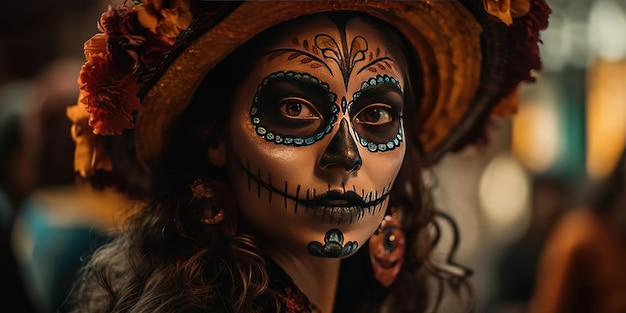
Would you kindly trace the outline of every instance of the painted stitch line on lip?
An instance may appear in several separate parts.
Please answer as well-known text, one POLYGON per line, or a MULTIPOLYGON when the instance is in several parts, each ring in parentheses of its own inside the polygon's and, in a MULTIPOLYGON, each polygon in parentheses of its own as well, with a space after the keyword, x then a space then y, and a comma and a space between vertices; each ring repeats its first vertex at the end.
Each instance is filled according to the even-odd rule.
MULTIPOLYGON (((353 222, 356 216, 356 221, 360 220, 364 215, 366 210, 374 215, 375 208, 383 203, 388 197, 392 186, 385 187, 381 193, 375 192, 370 192, 366 194, 365 190, 361 190, 361 196, 357 192, 356 186, 352 185, 352 190, 346 190, 345 185, 342 185, 341 190, 330 190, 330 185, 328 186, 329 190, 321 195, 317 195, 317 189, 306 189, 304 198, 300 198, 301 190, 301 185, 296 185, 296 194, 295 196, 288 193, 288 182, 284 182, 284 190, 275 187, 270 183, 263 181, 260 177, 260 169, 258 175, 254 175, 250 170, 249 162, 244 166, 241 161, 239 163, 241 168, 246 174, 248 178, 248 188, 252 189, 251 182, 257 183, 257 194, 260 198, 263 189, 267 190, 271 201, 273 193, 280 195, 284 198, 284 206, 287 207, 287 199, 291 200, 295 202, 295 206, 294 210, 296 214, 299 206, 305 207, 305 212, 309 212, 313 217, 320 217, 323 221, 327 216, 330 222, 342 222, 346 221, 353 222)), ((268 175, 268 181, 271 182, 271 176, 268 175)))

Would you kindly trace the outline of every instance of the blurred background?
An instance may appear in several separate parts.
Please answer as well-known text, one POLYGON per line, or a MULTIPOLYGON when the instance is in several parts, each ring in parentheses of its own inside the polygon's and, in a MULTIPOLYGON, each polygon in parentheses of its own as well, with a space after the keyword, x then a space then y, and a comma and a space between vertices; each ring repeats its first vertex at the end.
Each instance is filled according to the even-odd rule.
POLYGON ((585 199, 591 186, 606 178, 614 168, 622 151, 626 134, 626 0, 547 0, 553 11, 548 29, 540 34, 544 44, 539 46, 544 69, 537 75, 537 83, 522 85, 519 111, 512 119, 494 120, 489 130, 489 145, 483 148, 471 147, 447 157, 432 170, 436 180, 436 201, 438 208, 456 217, 460 234, 460 242, 456 257, 457 261, 473 269, 477 300, 477 312, 502 313, 527 312, 527 305, 532 295, 540 252, 548 235, 563 213, 577 208, 585 199))
MULTIPOLYGON (((517 115, 511 119, 493 120, 488 130, 489 144, 483 147, 471 147, 446 157, 426 175, 435 187, 436 207, 457 219, 460 241, 454 260, 473 269, 477 312, 500 313, 524 312, 531 296, 540 252, 549 233, 562 214, 575 207, 589 185, 605 178, 612 171, 623 148, 626 135, 626 0, 547 0, 553 11, 548 29, 541 34, 544 44, 539 47, 544 66, 535 83, 523 85, 520 94, 521 103, 517 115)), ((10 305, 30 305, 32 310, 46 312, 66 294, 58 278, 51 277, 50 269, 64 261, 60 259, 37 260, 37 253, 64 249, 51 240, 42 247, 33 247, 34 238, 65 236, 57 242, 69 242, 74 234, 62 232, 65 226, 85 225, 106 228, 113 223, 101 215, 86 214, 86 207, 120 201, 109 195, 102 200, 90 190, 68 191, 74 179, 61 173, 71 173, 73 146, 68 130, 70 125, 65 116, 65 107, 77 99, 76 77, 83 60, 81 45, 96 32, 96 20, 109 2, 100 0, 22 0, 4 2, 0 17, 0 192, 3 250, 2 279, 14 277, 19 271, 28 273, 22 287, 11 283, 11 293, 1 293, 0 298, 8 312, 27 312, 10 305), (50 204, 64 208, 66 216, 48 212, 50 204), (17 263, 12 263, 9 253, 15 253, 17 263)), ((86 227, 90 243, 79 243, 87 249, 100 235, 86 227)), ((454 238, 443 238, 450 245, 454 238)))

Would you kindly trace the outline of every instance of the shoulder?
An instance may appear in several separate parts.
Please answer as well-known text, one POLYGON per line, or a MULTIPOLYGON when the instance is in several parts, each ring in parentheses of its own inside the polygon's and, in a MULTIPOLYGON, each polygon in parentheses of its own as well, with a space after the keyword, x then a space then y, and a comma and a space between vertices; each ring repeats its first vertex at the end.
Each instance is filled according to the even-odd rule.
POLYGON ((557 257, 573 257, 588 253, 597 243, 597 238, 601 235, 603 228, 601 220, 590 210, 586 208, 582 208, 566 213, 556 225, 550 234, 545 248, 547 254, 557 257))

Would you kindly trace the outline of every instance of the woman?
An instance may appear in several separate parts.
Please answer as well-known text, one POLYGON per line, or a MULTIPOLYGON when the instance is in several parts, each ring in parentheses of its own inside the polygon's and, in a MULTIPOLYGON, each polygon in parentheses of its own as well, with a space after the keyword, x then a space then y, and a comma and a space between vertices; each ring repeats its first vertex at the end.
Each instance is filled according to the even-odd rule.
POLYGON ((84 45, 87 60, 78 80, 81 90, 79 104, 67 110, 74 123, 72 134, 77 143, 76 170, 96 184, 113 184, 140 201, 117 239, 99 250, 85 267, 73 300, 75 312, 408 312, 421 312, 438 305, 437 292, 429 284, 429 277, 463 285, 466 275, 454 275, 429 263, 431 240, 428 226, 434 215, 429 193, 421 181, 421 168, 436 161, 445 152, 481 138, 481 127, 498 103, 497 113, 510 111, 512 102, 503 101, 524 80, 531 80, 530 70, 540 68, 537 53, 538 31, 547 26, 548 5, 536 0, 513 10, 499 1, 425 2, 279 2, 147 1, 133 7, 121 6, 103 13, 99 33, 84 45))

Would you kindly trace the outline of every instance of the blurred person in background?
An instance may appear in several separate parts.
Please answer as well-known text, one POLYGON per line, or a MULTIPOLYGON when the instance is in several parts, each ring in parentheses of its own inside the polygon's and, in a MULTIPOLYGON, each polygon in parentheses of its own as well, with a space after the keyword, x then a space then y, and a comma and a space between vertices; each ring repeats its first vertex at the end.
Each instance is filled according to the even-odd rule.
POLYGON ((60 58, 42 71, 34 81, 30 102, 22 103, 26 108, 19 121, 23 136, 22 146, 28 157, 22 160, 29 173, 19 173, 23 175, 32 175, 30 191, 19 203, 12 232, 12 244, 30 299, 37 312, 55 312, 65 299, 82 261, 93 249, 108 239, 107 229, 113 227, 117 204, 124 201, 114 193, 106 191, 96 191, 84 185, 75 184, 73 157, 74 143, 66 133, 71 124, 66 115, 66 107, 77 100, 75 71, 80 69, 82 61, 60 58))
POLYGON ((0 276, 3 282, 2 287, 3 292, 0 297, 0 311, 10 313, 24 313, 32 311, 23 280, 19 273, 14 252, 11 247, 10 238, 14 223, 16 212, 24 196, 28 193, 31 186, 30 176, 22 171, 24 162, 28 156, 25 152, 23 145, 24 137, 21 127, 21 121, 27 97, 31 89, 30 82, 16 82, 3 85, 0 89, 0 262, 0 276))
POLYGON ((533 297, 530 306, 529 313, 621 313, 626 312, 626 151, 623 151, 612 173, 605 179, 593 187, 587 201, 576 209, 570 211, 560 219, 549 237, 541 256, 533 297))
MULTIPOLYGON (((65 131, 61 141, 45 140, 40 143, 46 146, 40 151, 48 154, 41 161, 48 164, 41 169, 47 173, 37 173, 36 158, 40 154, 30 150, 39 146, 32 141, 42 135, 27 133, 36 129, 31 125, 39 123, 37 118, 24 124, 24 114, 30 114, 35 99, 40 92, 35 85, 35 77, 61 56, 73 56, 82 58, 82 53, 74 48, 90 36, 94 20, 101 14, 100 7, 110 1, 96 0, 77 0, 57 1, 24 0, 20 1, 4 1, 0 13, 0 260, 0 284, 3 291, 0 295, 0 313, 27 313, 33 310, 33 305, 27 295, 11 242, 11 235, 14 231, 14 220, 22 214, 18 211, 24 207, 23 202, 37 185, 47 185, 53 181, 68 181, 68 174, 73 175, 72 164, 66 165, 57 162, 56 156, 62 154, 61 149, 67 140, 65 131), (37 176, 48 178, 37 182, 37 176), (54 170, 59 176, 51 175, 54 170)), ((71 85, 73 96, 66 97, 71 102, 66 102, 59 112, 64 114, 65 106, 76 101, 76 76, 56 83, 71 85)), ((58 126, 66 125, 66 119, 53 119, 60 123, 50 135, 53 139, 61 131, 58 126)), ((49 81, 46 90, 54 89, 53 82, 49 81)), ((46 255, 42 255, 38 262, 46 263, 46 255)), ((32 251, 32 247, 20 246, 21 250, 28 250, 32 251)), ((47 261, 62 264, 55 260, 47 259, 47 261)), ((67 163, 67 157, 63 157, 63 163, 67 163)), ((57 234, 49 234, 53 239, 57 234)))
POLYGON ((33 89, 33 84, 28 81, 16 81, 14 82, 5 84, 0 87, 0 201, 3 210, 10 218, 14 213, 14 209, 20 206, 21 203, 34 187, 34 173, 29 165, 31 161, 31 154, 25 143, 28 134, 25 134, 21 122, 28 106, 25 104, 32 101, 31 96, 33 89))
POLYGON ((557 220, 570 206, 570 191, 568 183, 565 179, 554 174, 544 174, 533 177, 530 207, 531 211, 530 222, 523 236, 508 246, 496 262, 495 293, 489 309, 490 313, 520 313, 527 312, 529 302, 532 296, 539 257, 545 241, 557 220))

